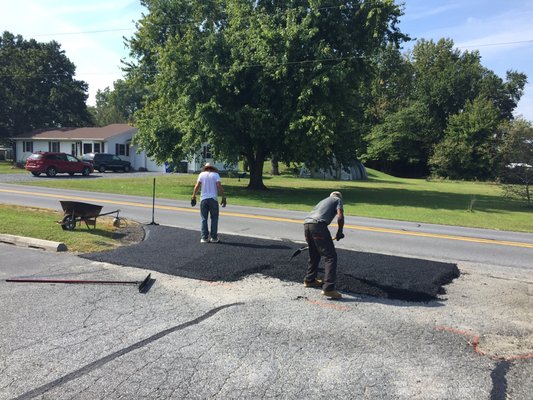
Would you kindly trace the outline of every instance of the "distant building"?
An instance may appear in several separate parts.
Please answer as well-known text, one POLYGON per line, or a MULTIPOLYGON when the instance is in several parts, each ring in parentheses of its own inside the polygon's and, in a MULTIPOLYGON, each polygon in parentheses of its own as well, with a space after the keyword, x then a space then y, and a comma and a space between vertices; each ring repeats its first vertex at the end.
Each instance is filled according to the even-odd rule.
POLYGON ((168 171, 187 172, 191 173, 198 172, 206 162, 214 163, 219 170, 226 170, 224 164, 214 162, 207 144, 203 145, 198 155, 191 156, 191 161, 184 160, 178 165, 171 166, 167 163, 161 165, 147 156, 145 150, 139 150, 137 146, 132 146, 132 139, 139 129, 127 124, 113 124, 103 127, 91 127, 63 128, 42 130, 21 134, 12 138, 15 142, 15 161, 23 163, 30 154, 40 151, 64 152, 79 157, 87 153, 109 153, 117 155, 130 162, 134 170, 153 171, 168 171))
POLYGON ((333 166, 329 169, 311 169, 304 165, 300 171, 300 177, 329 180, 342 180, 346 181, 353 180, 368 180, 366 169, 361 162, 354 160, 347 166, 333 166))
POLYGON ((4 146, 0 146, 0 161, 8 160, 12 160, 13 158, 13 153, 12 148, 4 146))

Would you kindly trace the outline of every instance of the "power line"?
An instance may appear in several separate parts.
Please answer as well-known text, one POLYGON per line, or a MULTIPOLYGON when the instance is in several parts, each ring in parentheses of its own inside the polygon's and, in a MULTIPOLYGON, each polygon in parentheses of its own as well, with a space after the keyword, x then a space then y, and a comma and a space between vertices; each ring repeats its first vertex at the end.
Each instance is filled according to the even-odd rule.
MULTIPOLYGON (((89 34, 95 34, 117 32, 133 31, 138 27, 131 27, 129 28, 119 28, 94 30, 73 32, 66 32, 46 33, 27 35, 31 37, 56 36, 76 35, 89 34)), ((518 44, 533 43, 533 39, 529 39, 527 40, 504 42, 488 43, 476 45, 462 46, 455 46, 459 49, 466 49, 484 47, 513 45, 518 44)), ((160 27, 174 27, 192 25, 200 25, 205 21, 189 21, 191 22, 186 22, 171 24, 160 25, 160 27)), ((315 9, 308 9, 312 11, 320 11, 334 9, 345 8, 347 4, 341 4, 339 5, 319 7, 315 9)), ((294 8, 287 8, 283 10, 278 9, 276 14, 280 15, 281 13, 286 14, 291 11, 298 10, 301 8, 292 7, 294 8)), ((260 14, 271 15, 267 13, 258 13, 260 14)))
POLYGON ((466 46, 458 46, 456 47, 460 49, 465 48, 476 48, 480 47, 499 46, 510 45, 528 43, 533 43, 533 39, 531 40, 526 40, 509 42, 491 43, 481 44, 466 46))
MULTIPOLYGON (((361 55, 354 55, 356 56, 336 57, 317 59, 293 61, 281 62, 274 62, 262 64, 241 64, 242 67, 247 68, 262 68, 309 64, 320 63, 326 63, 349 60, 367 58, 367 56, 361 55)), ((26 77, 30 78, 41 77, 53 77, 62 75, 64 74, 58 73, 57 74, 51 73, 17 74, 0 73, 0 77, 26 77)), ((468 46, 456 46, 460 49, 483 47, 504 45, 508 45, 528 43, 533 43, 533 40, 525 40, 523 41, 519 41, 496 43, 484 44, 468 46)), ((75 75, 115 75, 121 71, 109 72, 91 72, 77 71, 75 75)), ((207 69, 215 69, 218 67, 213 67, 207 69)), ((225 66, 226 68, 230 68, 232 66, 225 66)))
POLYGON ((78 35, 86 34, 107 33, 111 32, 130 31, 134 30, 136 28, 119 28, 115 29, 106 29, 98 30, 71 32, 65 32, 47 33, 39 34, 27 35, 30 37, 34 37, 55 36, 78 35))
MULTIPOLYGON (((66 32, 48 33, 28 35, 30 37, 62 36, 72 35, 93 34, 119 32, 132 31, 138 28, 117 28, 115 29, 106 29, 85 31, 71 32, 66 32)), ((483 47, 499 46, 503 46, 521 44, 533 43, 533 38, 528 40, 524 40, 507 42, 500 42, 479 44, 460 46, 455 46, 459 49, 467 49, 483 47)), ((188 22, 190 23, 171 24, 165 25, 161 25, 161 27, 172 27, 190 25, 192 24, 197 25, 200 23, 194 22, 188 22)), ((328 8, 334 8, 332 7, 325 7, 328 8)))
MULTIPOLYGON (((137 29, 132 27, 133 28, 122 28, 106 29, 85 31, 69 32, 43 33, 39 34, 27 35, 30 37, 57 36, 73 35, 90 34, 106 33, 115 32, 131 31, 137 29)), ((160 25, 160 27, 173 27, 193 25, 202 25, 203 21, 200 22, 196 21, 189 21, 191 22, 186 22, 171 24, 160 25)), ((330 6, 320 7, 312 11, 320 11, 324 10, 340 8, 345 7, 345 5, 339 5, 335 6, 330 6)), ((288 8, 282 11, 286 12, 294 10, 298 10, 298 8, 288 8)))
MULTIPOLYGON (((299 65, 319 63, 328 63, 349 60, 366 58, 367 56, 357 55, 355 56, 351 56, 328 58, 282 62, 276 63, 274 62, 266 64, 241 64, 240 66, 244 68, 261 68, 276 67, 294 65, 299 65)), ((61 76, 65 74, 57 73, 45 73, 23 74, 0 73, 0 77, 24 77, 29 78, 61 76)), ((76 73, 76 75, 113 75, 120 71, 110 73, 112 72, 93 72, 95 73, 81 71, 76 73)), ((216 67, 212 66, 207 69, 216 69, 216 67)), ((228 66, 221 66, 229 69, 232 65, 228 66)))

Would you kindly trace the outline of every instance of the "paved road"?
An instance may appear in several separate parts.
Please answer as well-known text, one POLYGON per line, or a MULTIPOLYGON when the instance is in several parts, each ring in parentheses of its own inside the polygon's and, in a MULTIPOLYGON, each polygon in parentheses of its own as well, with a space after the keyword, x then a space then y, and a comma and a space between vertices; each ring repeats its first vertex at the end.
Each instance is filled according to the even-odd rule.
MULTIPOLYGON (((533 234, 467 228, 355 217, 348 215, 345 224, 346 238, 338 243, 338 247, 367 252, 451 262, 465 261, 495 265, 532 268, 533 250, 533 234)), ((115 195, 35 187, 0 183, 0 202, 36 206, 60 210, 59 200, 76 200, 104 205, 103 213, 120 208, 123 217, 145 223, 152 222, 152 198, 115 195)), ((228 207, 222 211, 219 230, 224 234, 231 234, 303 241, 302 221, 306 213, 282 210, 263 209, 231 205, 231 197, 228 207)), ((154 221, 163 225, 194 229, 198 229, 199 224, 198 207, 193 209, 187 202, 156 198, 155 203, 154 221)))

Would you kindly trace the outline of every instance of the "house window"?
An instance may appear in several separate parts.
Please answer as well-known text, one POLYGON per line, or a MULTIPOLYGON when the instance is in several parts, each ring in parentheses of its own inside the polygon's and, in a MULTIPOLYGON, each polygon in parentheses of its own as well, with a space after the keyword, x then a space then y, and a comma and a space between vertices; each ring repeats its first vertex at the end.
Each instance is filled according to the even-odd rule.
POLYGON ((93 147, 92 143, 83 143, 83 154, 90 153, 93 151, 93 147))
POLYGON ((33 153, 33 142, 31 141, 23 141, 23 152, 29 152, 33 153))
POLYGON ((116 144, 115 153, 116 155, 129 156, 129 146, 126 144, 118 144, 118 143, 116 144))
POLYGON ((94 153, 99 153, 101 152, 100 147, 100 143, 94 143, 94 153))
POLYGON ((77 144, 73 143, 71 145, 71 154, 74 156, 78 155, 76 153, 76 145, 77 144))
POLYGON ((57 141, 53 142, 48 142, 49 150, 51 152, 60 152, 60 143, 57 141))
POLYGON ((212 157, 212 156, 209 145, 204 145, 202 149, 202 154, 204 159, 211 159, 212 157))

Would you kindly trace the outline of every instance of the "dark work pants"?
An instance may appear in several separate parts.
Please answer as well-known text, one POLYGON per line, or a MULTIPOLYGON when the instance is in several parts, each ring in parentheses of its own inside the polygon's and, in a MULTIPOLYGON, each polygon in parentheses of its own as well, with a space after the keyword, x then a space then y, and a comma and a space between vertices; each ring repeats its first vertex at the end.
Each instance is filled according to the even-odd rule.
POLYGON ((331 291, 335 289, 337 262, 337 255, 329 229, 325 223, 311 223, 309 224, 304 224, 304 230, 305 236, 309 249, 309 255, 307 275, 305 277, 305 281, 313 281, 317 276, 319 264, 322 256, 324 257, 325 267, 325 271, 324 282, 322 288, 325 291, 331 291))

